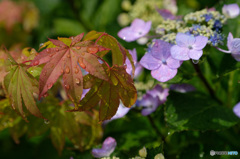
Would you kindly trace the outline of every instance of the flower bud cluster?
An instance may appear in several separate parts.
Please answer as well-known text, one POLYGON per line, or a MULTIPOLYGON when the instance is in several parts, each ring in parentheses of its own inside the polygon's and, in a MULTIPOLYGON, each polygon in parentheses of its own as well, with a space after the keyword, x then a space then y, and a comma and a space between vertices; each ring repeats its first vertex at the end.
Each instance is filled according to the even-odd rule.
POLYGON ((223 24, 226 23, 227 18, 219 12, 205 9, 203 9, 203 10, 192 13, 187 14, 182 20, 172 19, 174 20, 167 19, 157 26, 155 32, 161 36, 160 40, 161 39, 167 42, 174 44, 176 44, 176 40, 175 42, 177 32, 178 33, 183 33, 190 34, 194 36, 204 36, 208 38, 208 44, 212 45, 213 46, 218 46, 219 44, 223 44, 224 37, 221 33, 223 24))

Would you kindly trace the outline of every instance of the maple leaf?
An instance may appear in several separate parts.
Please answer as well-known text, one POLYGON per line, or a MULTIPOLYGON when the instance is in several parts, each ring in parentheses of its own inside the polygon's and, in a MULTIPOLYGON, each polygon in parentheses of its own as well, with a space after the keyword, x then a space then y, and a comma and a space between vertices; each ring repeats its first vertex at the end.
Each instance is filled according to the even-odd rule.
POLYGON ((32 75, 27 72, 27 66, 23 64, 19 64, 13 59, 11 55, 7 52, 9 59, 7 60, 9 60, 11 64, 9 73, 5 76, 4 81, 4 88, 10 99, 11 105, 13 109, 18 111, 23 118, 25 119, 25 115, 23 111, 23 106, 22 101, 26 107, 29 111, 29 112, 38 117, 43 118, 44 118, 37 107, 33 96, 33 92, 38 93, 38 82, 32 75))
MULTIPOLYGON (((99 118, 100 121, 111 119, 112 116, 114 116, 117 110, 120 103, 120 98, 125 107, 130 107, 136 102, 137 96, 137 92, 135 86, 134 88, 133 80, 130 75, 126 72, 126 68, 123 66, 119 66, 115 65, 108 70, 108 75, 109 81, 98 79, 91 75, 86 75, 84 78, 84 88, 86 89, 91 87, 90 91, 89 91, 81 101, 77 108, 78 109, 70 110, 71 111, 85 111, 89 110, 100 103, 99 118)), ((107 66, 102 65, 105 67, 107 66)))
POLYGON ((109 49, 103 47, 89 40, 80 42, 83 36, 83 32, 82 34, 75 36, 77 37, 65 38, 59 38, 59 40, 49 39, 50 42, 43 44, 48 47, 40 52, 31 62, 30 66, 34 66, 46 63, 42 70, 39 81, 39 99, 46 94, 46 93, 63 73, 63 80, 64 86, 68 96, 73 103, 77 103, 80 101, 83 89, 83 77, 82 73, 81 68, 86 70, 89 73, 98 78, 103 79, 108 78, 100 62, 98 61, 99 59, 95 54, 100 51, 109 50, 109 49))

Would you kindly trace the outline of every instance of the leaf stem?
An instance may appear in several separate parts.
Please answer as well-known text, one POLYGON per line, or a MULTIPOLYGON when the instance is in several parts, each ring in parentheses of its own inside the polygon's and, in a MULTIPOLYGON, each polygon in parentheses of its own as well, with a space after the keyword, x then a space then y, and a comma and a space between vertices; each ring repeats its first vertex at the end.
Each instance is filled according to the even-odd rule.
POLYGON ((223 102, 221 100, 216 97, 215 92, 208 82, 207 80, 202 73, 198 64, 193 64, 195 63, 191 62, 197 74, 201 80, 208 91, 212 98, 216 100, 219 104, 223 104, 223 102))
POLYGON ((95 56, 105 63, 109 69, 111 68, 107 62, 100 57, 95 54, 91 54, 95 56))
POLYGON ((151 125, 155 131, 158 136, 160 136, 163 143, 166 143, 165 136, 160 132, 155 123, 153 119, 149 114, 147 117, 151 125))

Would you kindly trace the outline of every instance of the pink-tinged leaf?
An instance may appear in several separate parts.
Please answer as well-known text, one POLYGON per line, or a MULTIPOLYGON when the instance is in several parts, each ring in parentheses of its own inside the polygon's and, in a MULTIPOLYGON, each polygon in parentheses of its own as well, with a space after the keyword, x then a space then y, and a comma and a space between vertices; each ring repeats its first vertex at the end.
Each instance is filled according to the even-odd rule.
POLYGON ((84 33, 82 33, 76 36, 72 39, 71 45, 75 45, 76 43, 80 42, 84 35, 84 33))
POLYGON ((27 72, 27 66, 17 64, 12 66, 12 68, 9 73, 5 76, 4 83, 4 87, 10 99, 11 104, 13 109, 16 110, 26 121, 25 113, 24 115, 23 108, 23 103, 29 112, 34 115, 41 118, 44 118, 41 114, 39 110, 36 105, 33 95, 34 92, 37 93, 36 90, 38 86, 38 83, 34 77, 27 72))
POLYGON ((51 39, 49 37, 49 41, 50 41, 54 44, 52 45, 59 46, 63 46, 61 47, 66 46, 66 44, 59 40, 51 39))

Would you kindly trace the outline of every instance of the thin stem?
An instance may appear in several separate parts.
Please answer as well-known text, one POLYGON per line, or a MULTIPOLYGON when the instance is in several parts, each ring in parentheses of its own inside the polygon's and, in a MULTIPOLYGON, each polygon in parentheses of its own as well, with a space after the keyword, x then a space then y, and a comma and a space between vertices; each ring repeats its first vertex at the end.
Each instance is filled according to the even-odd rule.
POLYGON ((224 50, 218 47, 215 47, 216 49, 222 52, 231 54, 231 51, 230 50, 226 51, 228 50, 224 50))
POLYGON ((198 64, 196 64, 192 63, 197 74, 205 86, 212 98, 216 100, 219 104, 223 104, 223 102, 219 99, 216 97, 215 92, 210 85, 206 79, 203 75, 198 64))
POLYGON ((153 119, 149 114, 148 116, 147 116, 150 123, 153 128, 158 136, 161 136, 162 142, 165 143, 166 143, 166 141, 164 135, 160 132, 155 123, 153 119))

